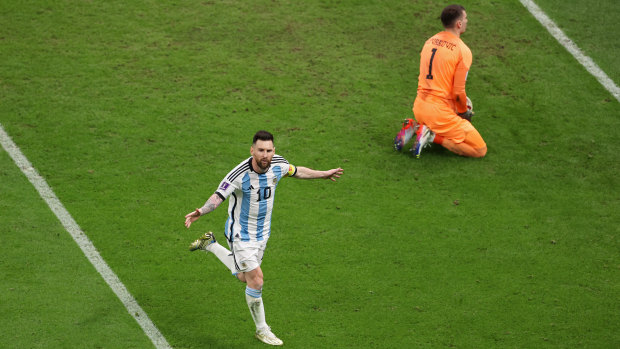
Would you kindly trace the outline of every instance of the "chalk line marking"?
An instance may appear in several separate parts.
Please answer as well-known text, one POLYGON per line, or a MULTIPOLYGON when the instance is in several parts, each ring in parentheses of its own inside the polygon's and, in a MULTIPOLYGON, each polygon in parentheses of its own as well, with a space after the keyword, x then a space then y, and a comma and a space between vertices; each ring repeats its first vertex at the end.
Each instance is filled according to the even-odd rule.
POLYGON ((81 249, 85 255, 123 304, 129 313, 138 323, 157 349, 167 349, 171 347, 163 336, 124 285, 103 259, 93 244, 84 233, 54 193, 45 180, 36 170, 13 141, 0 123, 0 142, 5 150, 28 179, 60 221, 64 227, 81 249))
POLYGON ((531 0, 520 0, 523 6, 527 8, 532 15, 547 29, 554 38, 572 54, 577 61, 585 67, 587 71, 595 77, 601 84, 607 90, 620 102, 620 89, 592 59, 584 54, 574 42, 564 34, 564 32, 531 0))

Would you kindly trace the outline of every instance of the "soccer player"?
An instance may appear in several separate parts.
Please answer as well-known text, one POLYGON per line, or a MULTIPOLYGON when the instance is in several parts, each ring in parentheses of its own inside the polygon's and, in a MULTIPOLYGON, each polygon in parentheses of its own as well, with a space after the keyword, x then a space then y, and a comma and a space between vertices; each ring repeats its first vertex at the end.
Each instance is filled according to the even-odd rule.
POLYGON ((190 245, 190 251, 201 250, 212 253, 241 281, 246 283, 245 298, 256 326, 256 338, 269 345, 283 345, 282 341, 273 334, 266 322, 262 298, 263 274, 260 267, 270 234, 271 219, 276 187, 281 180, 287 177, 306 179, 325 178, 334 181, 344 173, 342 167, 324 171, 319 171, 304 167, 296 167, 280 156, 275 154, 273 135, 266 131, 258 131, 253 138, 253 143, 250 149, 251 157, 243 161, 227 174, 215 192, 202 207, 185 215, 185 224, 187 228, 200 217, 214 210, 229 197, 228 216, 225 227, 225 236, 230 250, 224 247, 217 242, 212 232, 206 233, 190 245))
POLYGON ((460 5, 450 5, 443 9, 440 17, 445 30, 435 35, 426 41, 421 51, 420 70, 418 81, 417 95, 413 107, 413 112, 418 125, 410 125, 411 121, 405 123, 403 130, 408 126, 416 128, 416 140, 412 149, 413 153, 419 158, 422 148, 433 143, 439 144, 457 154, 468 157, 485 157, 487 150, 487 146, 479 133, 471 123, 472 111, 468 109, 465 86, 469 69, 472 63, 472 54, 469 48, 459 37, 467 30, 468 21, 466 12, 464 7, 460 5))

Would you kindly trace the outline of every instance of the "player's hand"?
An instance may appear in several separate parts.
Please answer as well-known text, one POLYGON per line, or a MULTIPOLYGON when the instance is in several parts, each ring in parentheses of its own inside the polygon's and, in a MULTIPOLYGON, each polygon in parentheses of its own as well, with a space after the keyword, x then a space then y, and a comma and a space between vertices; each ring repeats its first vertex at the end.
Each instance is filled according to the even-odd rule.
POLYGON ((340 178, 344 171, 342 168, 338 168, 330 170, 329 170, 326 177, 324 177, 333 181, 336 181, 337 178, 340 178))
POLYGON ((473 111, 469 109, 466 112, 462 113, 457 113, 460 117, 467 120, 471 122, 472 117, 475 115, 473 111))
POLYGON ((185 225, 188 229, 189 228, 191 224, 200 218, 200 215, 197 210, 195 210, 185 215, 185 225))

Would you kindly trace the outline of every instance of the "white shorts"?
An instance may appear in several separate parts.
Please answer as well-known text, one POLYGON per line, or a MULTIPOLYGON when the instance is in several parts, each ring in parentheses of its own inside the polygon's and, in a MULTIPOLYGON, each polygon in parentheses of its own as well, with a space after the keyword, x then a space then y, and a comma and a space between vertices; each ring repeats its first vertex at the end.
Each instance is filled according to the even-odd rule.
POLYGON ((232 253, 235 264, 235 268, 240 272, 248 272, 258 268, 261 264, 268 239, 261 241, 249 241, 251 242, 235 241, 231 242, 227 240, 230 249, 232 253))

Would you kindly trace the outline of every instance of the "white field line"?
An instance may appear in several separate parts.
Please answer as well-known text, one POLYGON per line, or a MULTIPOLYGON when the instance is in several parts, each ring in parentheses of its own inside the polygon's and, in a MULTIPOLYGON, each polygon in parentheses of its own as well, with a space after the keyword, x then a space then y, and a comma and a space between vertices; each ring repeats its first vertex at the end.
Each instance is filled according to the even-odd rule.
POLYGON ((0 142, 2 146, 36 189, 40 195, 57 217, 67 231, 82 250, 85 255, 106 282, 121 301, 131 316, 135 319, 152 342, 157 349, 171 348, 166 340, 124 285, 103 259, 92 243, 84 233, 60 201, 46 182, 44 178, 40 175, 5 131, 0 123, 0 142))
POLYGON ((531 0, 520 0, 523 6, 527 8, 532 15, 547 29, 554 38, 572 54, 577 61, 585 67, 587 71, 591 73, 601 84, 606 89, 620 102, 620 89, 592 59, 584 54, 572 40, 566 36, 560 28, 531 0))

